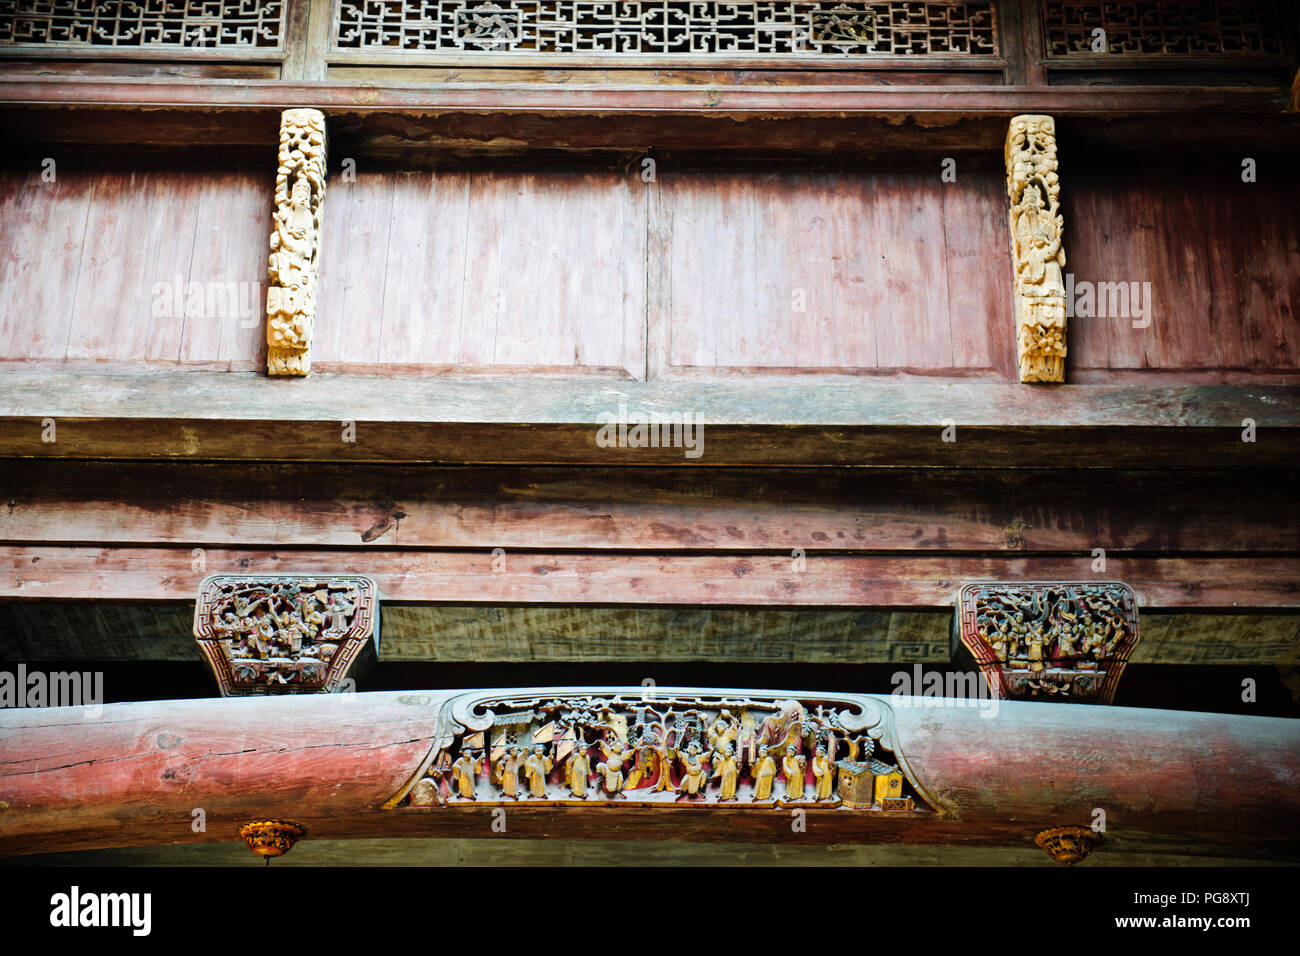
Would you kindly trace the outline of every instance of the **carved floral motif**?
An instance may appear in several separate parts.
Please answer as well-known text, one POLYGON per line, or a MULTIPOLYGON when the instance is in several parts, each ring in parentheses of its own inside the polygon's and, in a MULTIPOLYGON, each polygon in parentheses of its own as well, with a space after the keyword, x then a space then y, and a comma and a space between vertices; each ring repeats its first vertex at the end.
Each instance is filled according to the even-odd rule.
POLYGON ((313 109, 289 109, 282 113, 275 197, 274 228, 270 236, 269 281, 267 308, 268 373, 274 375, 306 375, 310 369, 310 352, 318 279, 319 238, 325 179, 325 126, 323 113, 313 109))
POLYGON ((968 585, 962 589, 959 600, 960 637, 979 665, 994 697, 1110 703, 1128 658, 1139 639, 1136 600, 1130 587, 1117 583, 997 583, 968 585))
POLYGON ((440 738, 410 783, 387 805, 419 808, 460 804, 543 803, 553 805, 620 805, 678 807, 729 805, 766 807, 792 805, 879 811, 930 810, 893 740, 891 710, 883 701, 868 697, 777 697, 746 691, 705 691, 672 688, 645 695, 638 689, 593 689, 485 692, 453 698, 443 709, 440 738))
POLYGON ((213 669, 224 696, 271 693, 294 693, 336 690, 370 638, 377 615, 376 589, 371 579, 354 576, 273 576, 217 575, 204 580, 196 606, 195 638, 213 669))
POLYGON ((1051 116, 1021 115, 1011 119, 1005 150, 1008 188, 1019 371, 1021 382, 1063 382, 1066 350, 1066 308, 1063 270, 1066 260, 1062 245, 1063 223, 1059 202, 1060 190, 1054 122, 1051 116))

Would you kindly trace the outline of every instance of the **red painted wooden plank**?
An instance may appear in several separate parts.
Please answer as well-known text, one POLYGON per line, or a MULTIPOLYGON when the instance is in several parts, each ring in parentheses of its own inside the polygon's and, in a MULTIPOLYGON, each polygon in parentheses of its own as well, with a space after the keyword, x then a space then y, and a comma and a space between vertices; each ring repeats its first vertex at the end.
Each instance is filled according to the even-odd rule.
MULTIPOLYGON (((18 275, 25 287, 20 314, 29 337, 25 348, 14 339, 14 349, 20 357, 63 359, 66 354, 69 336, 73 323, 92 194, 97 179, 74 168, 66 160, 61 168, 56 166, 57 180, 46 184, 34 176, 26 180, 23 192, 29 201, 30 218, 24 216, 15 221, 13 235, 24 250, 18 275)), ((5 234, 9 233, 9 223, 6 218, 5 234)))
MULTIPOLYGON (((780 606, 951 608, 960 584, 983 580, 1075 580, 1093 577, 1092 556, 977 556, 811 555, 805 571, 799 572, 789 554, 734 556, 527 552, 506 556, 504 571, 494 571, 491 552, 348 550, 347 562, 374 577, 386 599, 398 601, 663 604, 680 605, 766 604, 780 606)), ((25 599, 192 600, 204 575, 225 572, 278 573, 337 571, 341 556, 331 550, 206 548, 205 568, 195 570, 191 548, 0 547, 0 597, 25 599)), ((1143 608, 1300 608, 1300 560, 1202 557, 1141 558, 1125 556, 1108 560, 1107 576, 1132 584, 1143 608)))

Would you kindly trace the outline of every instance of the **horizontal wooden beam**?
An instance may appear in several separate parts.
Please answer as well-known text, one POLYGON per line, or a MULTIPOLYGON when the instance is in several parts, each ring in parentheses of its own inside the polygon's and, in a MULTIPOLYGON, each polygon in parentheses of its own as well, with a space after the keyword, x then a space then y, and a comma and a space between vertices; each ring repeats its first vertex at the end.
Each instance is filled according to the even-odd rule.
MULTIPOLYGON (((809 606, 899 608, 951 608, 961 584, 989 580, 1087 580, 1096 578, 1092 556, 910 556, 829 554, 806 556, 802 572, 790 553, 741 555, 624 553, 509 552, 496 556, 488 552, 397 550, 340 551, 314 548, 38 547, 0 546, 0 597, 20 599, 166 601, 192 600, 204 575, 220 573, 363 573, 376 579, 383 599, 402 602, 809 606)), ((1300 608, 1300 558, 1184 557, 1111 557, 1103 579, 1121 580, 1133 586, 1143 609, 1300 608)))
POLYGON ((1287 552, 1300 552, 1300 475, 1293 471, 1257 471, 1245 483, 1235 471, 1055 469, 795 469, 547 467, 422 466, 309 463, 110 462, 12 459, 0 463, 0 542, 194 545, 552 549, 861 551, 1090 552, 1287 552))
MULTIPOLYGON (((952 659, 953 609, 880 610, 823 608, 624 606, 545 604, 405 604, 388 601, 383 604, 379 662, 396 667, 423 662, 445 664, 628 665, 740 662, 750 665, 886 665, 910 667, 912 663, 947 665, 952 659)), ((78 601, 11 601, 0 603, 0 660, 32 662, 96 662, 96 667, 127 667, 138 661, 198 663, 191 602, 121 603, 91 599, 78 601)), ((1285 666, 1300 653, 1300 613, 1157 613, 1147 610, 1141 614, 1141 640, 1133 653, 1120 693, 1132 688, 1133 666, 1153 665, 1263 667, 1285 666)), ((115 699, 138 699, 121 691, 121 677, 105 679, 115 699)), ((367 677, 361 686, 367 690, 385 686, 367 677)), ((1144 699, 1130 695, 1119 699, 1130 704, 1144 699)), ((1197 698, 1183 696, 1183 706, 1197 698)))
POLYGON ((19 105, 229 109, 312 107, 328 111, 361 112, 495 112, 561 114, 622 113, 701 113, 710 115, 767 116, 782 114, 922 114, 956 117, 984 114, 1004 116, 1027 112, 1067 115, 1206 113, 1280 113, 1288 106, 1288 90, 1251 87, 1097 86, 1071 87, 960 85, 762 87, 710 85, 703 88, 649 84, 443 83, 422 85, 374 82, 300 82, 269 80, 0 76, 0 103, 19 105))
MULTIPOLYGON (((79 707, 0 710, 0 855, 119 846, 234 841, 237 826, 250 820, 287 818, 306 825, 309 839, 492 835, 490 808, 469 805, 381 810, 414 776, 442 733, 451 733, 441 706, 455 691, 110 704, 97 713, 79 707), (202 809, 205 829, 191 825, 202 809)), ((810 810, 802 842, 1022 847, 1044 826, 1092 824, 1100 807, 1108 823, 1098 860, 1108 844, 1138 846, 1156 836, 1180 841, 1185 853, 1227 852, 1245 857, 1294 858, 1300 829, 1300 735, 1294 720, 1001 701, 995 716, 977 706, 925 706, 913 698, 882 698, 889 708, 895 750, 937 812, 894 815, 810 810)), ((654 808, 531 806, 524 800, 506 810, 509 837, 785 842, 791 835, 789 814, 760 807, 654 808)), ((728 690, 727 695, 774 693, 728 690)))
POLYGON ((287 383, 253 373, 196 373, 162 376, 9 372, 0 402, 0 456, 56 458, 214 459, 655 465, 893 465, 999 467, 1291 467, 1300 457, 1300 386, 1155 386, 883 385, 866 383, 609 381, 591 380, 463 381, 324 375, 287 383), (686 416, 702 427, 696 449, 684 434, 674 447, 627 447, 626 434, 602 429, 619 417, 644 419, 649 415, 686 416), (1242 440, 1253 424, 1253 441, 1242 440))

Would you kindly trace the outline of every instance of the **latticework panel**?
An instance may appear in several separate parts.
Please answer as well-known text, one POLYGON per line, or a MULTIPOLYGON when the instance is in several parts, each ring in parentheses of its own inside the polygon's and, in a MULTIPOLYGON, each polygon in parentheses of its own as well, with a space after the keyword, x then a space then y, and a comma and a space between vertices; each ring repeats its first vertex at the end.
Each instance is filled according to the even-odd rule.
POLYGON ((334 41, 336 49, 383 52, 416 51, 457 53, 716 57, 850 55, 909 56, 997 56, 994 2, 713 2, 706 0, 633 0, 610 2, 575 0, 337 0, 334 41))
POLYGON ((1284 51, 1277 3, 1272 0, 1140 0, 1116 3, 1111 0, 1043 0, 1043 26, 1048 56, 1068 58, 1101 54, 1155 56, 1210 56, 1281 55, 1284 51))
POLYGON ((0 46, 35 45, 45 48, 99 48, 181 50, 224 49, 271 51, 282 49, 286 0, 82 0, 0 0, 0 46))

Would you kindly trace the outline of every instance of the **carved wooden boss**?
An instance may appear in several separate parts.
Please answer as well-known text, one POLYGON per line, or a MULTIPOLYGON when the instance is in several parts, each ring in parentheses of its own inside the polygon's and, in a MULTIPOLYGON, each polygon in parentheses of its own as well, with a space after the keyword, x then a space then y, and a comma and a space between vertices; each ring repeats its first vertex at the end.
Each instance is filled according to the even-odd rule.
POLYGON ((1131 588, 1121 583, 1011 583, 970 584, 961 589, 958 605, 958 627, 962 643, 975 656, 993 697, 1110 704, 1128 659, 1139 639, 1136 599, 1131 588))
POLYGON ((203 580, 196 604, 194 633, 199 649, 213 670, 223 697, 281 693, 333 692, 346 689, 349 672, 360 661, 367 664, 376 659, 378 643, 378 592, 372 579, 353 575, 215 575, 203 580))
MULTIPOLYGON (((1066 348, 1065 260, 1054 119, 1043 115, 1020 115, 1011 119, 1005 146, 1017 348, 1020 382, 1063 383, 1066 348)), ((268 274, 267 317, 268 375, 306 375, 310 370, 310 351, 316 306, 321 222, 326 170, 326 126, 323 112, 299 108, 282 112, 268 274)))

